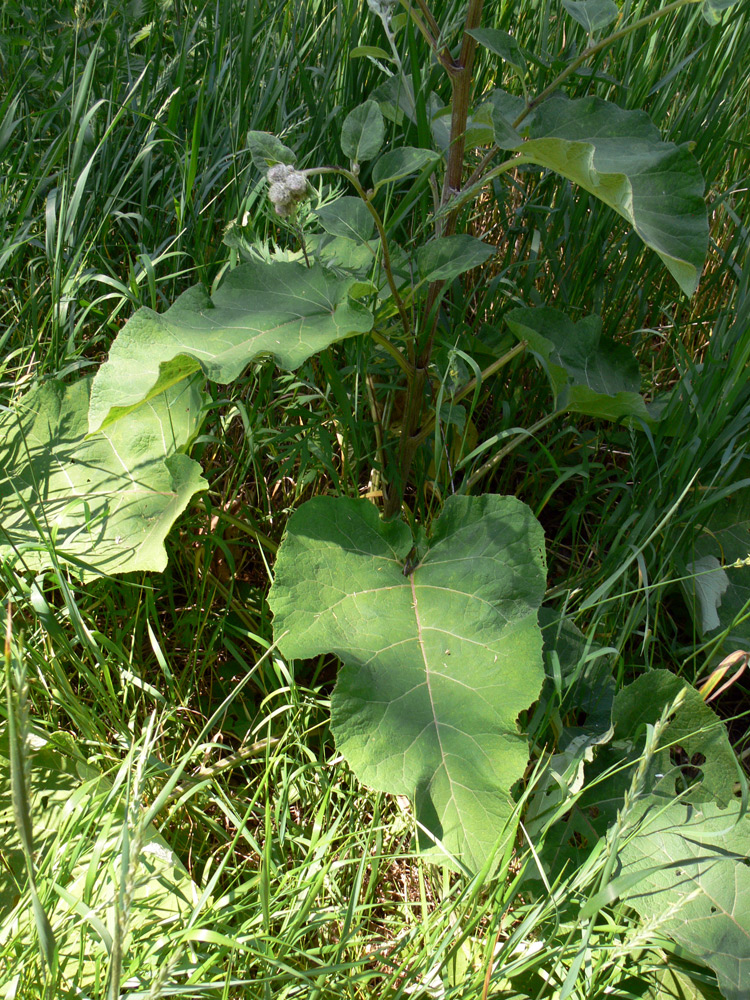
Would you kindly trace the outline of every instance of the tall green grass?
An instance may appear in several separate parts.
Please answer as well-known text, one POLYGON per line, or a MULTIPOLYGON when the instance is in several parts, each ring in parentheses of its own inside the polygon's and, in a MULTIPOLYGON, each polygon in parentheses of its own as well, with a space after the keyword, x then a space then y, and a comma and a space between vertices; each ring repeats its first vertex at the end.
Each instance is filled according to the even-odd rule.
MULTIPOLYGON (((29 918, 31 889, 17 863, 14 821, 0 813, 4 880, 0 903, 0 997, 207 997, 234 998, 560 997, 643 996, 666 953, 617 906, 584 928, 579 905, 598 891, 600 869, 574 872, 538 899, 526 893, 520 877, 535 847, 520 834, 518 854, 499 860, 502 875, 445 876, 413 855, 409 807, 360 788, 337 756, 327 724, 335 663, 287 665, 274 655, 265 595, 286 515, 305 495, 366 490, 374 449, 363 346, 349 341, 289 376, 259 363, 230 391, 218 391, 197 449, 212 484, 171 535, 169 568, 162 577, 96 581, 85 588, 57 572, 28 579, 4 568, 1 587, 13 610, 12 652, 25 674, 22 729, 31 767, 17 777, 35 835, 39 900, 62 948, 54 977, 29 918), (147 877, 136 847, 157 832, 175 853, 195 889, 164 927, 136 893, 147 877), (73 908, 63 891, 68 875, 83 870, 82 902, 73 908), (99 833, 118 815, 108 856, 99 833)), ((272 131, 297 148, 303 164, 337 161, 337 125, 383 78, 369 59, 348 57, 356 46, 385 42, 365 3, 310 0, 304 3, 240 2, 8 3, 0 9, 0 402, 5 404, 40 378, 72 375, 100 361, 119 327, 142 304, 162 311, 190 283, 215 284, 234 259, 223 233, 239 219, 248 237, 297 247, 268 211, 244 141, 248 128, 272 131)), ((597 78, 578 77, 571 88, 647 109, 670 139, 696 142, 712 205, 712 259, 698 298, 686 304, 659 265, 607 215, 552 178, 528 174, 476 211, 473 228, 502 247, 493 279, 456 304, 438 356, 447 391, 453 368, 472 374, 460 351, 478 315, 487 338, 500 329, 504 310, 518 301, 551 301, 575 313, 602 309, 607 331, 635 345, 651 392, 679 385, 658 428, 616 432, 562 416, 522 441, 478 485, 525 498, 544 521, 550 547, 552 597, 620 653, 620 678, 659 663, 698 676, 712 653, 698 642, 673 581, 713 496, 743 481, 747 450, 747 116, 750 27, 741 4, 712 30, 692 11, 602 57, 597 78)), ((528 363, 518 360, 480 394, 466 416, 485 438, 532 426, 551 405, 547 389, 528 363)), ((488 3, 486 20, 552 57, 584 41, 548 0, 522 5, 488 3)), ((428 510, 459 484, 437 435, 412 501, 428 510)), ((405 40, 405 55, 429 73, 419 40, 405 40)), ((477 70, 481 89, 498 84, 493 67, 484 59, 477 70)), ((404 233, 421 225, 422 202, 403 221, 404 233)), ((457 25, 461 4, 445 2, 444 23, 457 25)), ((384 368, 375 389, 392 380, 384 368)))

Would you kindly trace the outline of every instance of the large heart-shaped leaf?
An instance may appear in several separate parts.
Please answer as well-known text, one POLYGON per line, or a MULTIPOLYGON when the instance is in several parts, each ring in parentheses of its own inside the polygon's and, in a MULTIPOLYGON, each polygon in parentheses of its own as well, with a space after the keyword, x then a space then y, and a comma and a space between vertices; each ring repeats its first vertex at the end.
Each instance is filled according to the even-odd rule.
POLYGON ((373 322, 371 312, 348 296, 356 279, 338 277, 318 264, 308 268, 297 262, 252 262, 244 263, 229 273, 211 299, 200 285, 187 290, 163 315, 144 307, 137 311, 119 333, 110 350, 108 361, 98 370, 92 390, 88 424, 91 431, 106 427, 178 382, 201 370, 211 380, 226 384, 236 379, 255 357, 271 354, 282 367, 293 369, 315 353, 348 336, 369 331, 373 322))
POLYGON ((363 782, 375 788, 414 797, 417 820, 455 858, 474 870, 485 862, 501 836, 512 809, 510 788, 522 775, 528 760, 528 744, 516 726, 517 714, 537 698, 543 677, 538 610, 546 585, 543 530, 525 505, 511 497, 486 496, 475 498, 451 496, 433 528, 427 549, 410 560, 413 541, 405 523, 384 523, 370 502, 320 497, 305 504, 291 517, 277 559, 274 584, 269 597, 279 649, 288 657, 307 657, 333 651, 343 662, 332 703, 333 727, 339 748, 363 782))
POLYGON ((655 250, 687 295, 692 295, 697 287, 708 244, 707 214, 703 196, 704 184, 698 164, 686 146, 662 141, 658 131, 645 113, 621 109, 617 105, 592 97, 573 100, 556 97, 540 104, 525 128, 529 138, 517 148, 521 156, 514 162, 537 164, 555 171, 585 189, 615 210, 629 222, 646 245, 655 250))
POLYGON ((0 416, 0 559, 14 561, 19 568, 36 570, 53 564, 52 549, 60 560, 74 562, 86 573, 119 573, 140 570, 164 570, 167 558, 163 542, 173 523, 195 493, 208 487, 197 462, 176 451, 188 443, 197 430, 202 399, 194 380, 171 389, 123 423, 87 438, 87 418, 91 380, 85 379, 69 386, 53 380, 25 395, 14 409, 0 416))
POLYGON ((641 380, 637 360, 627 347, 602 337, 602 324, 600 316, 587 316, 576 323, 559 310, 546 308, 521 308, 512 310, 504 317, 512 333, 521 340, 526 340, 531 348, 543 361, 559 408, 603 419, 616 420, 629 416, 647 417, 645 402, 639 394, 641 380))

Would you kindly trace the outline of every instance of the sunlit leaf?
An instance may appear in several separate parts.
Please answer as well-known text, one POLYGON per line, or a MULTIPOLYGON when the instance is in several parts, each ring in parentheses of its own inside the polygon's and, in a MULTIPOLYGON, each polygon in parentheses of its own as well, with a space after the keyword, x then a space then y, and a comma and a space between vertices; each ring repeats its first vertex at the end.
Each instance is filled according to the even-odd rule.
POLYGON ((750 816, 741 814, 738 802, 724 809, 711 802, 696 804, 670 800, 654 795, 634 808, 639 817, 636 832, 621 848, 619 878, 623 882, 641 873, 643 877, 619 897, 662 933, 668 935, 697 960, 704 963, 716 972, 720 989, 725 1000, 747 1000, 750 990, 750 869, 747 862, 750 839, 750 816))
POLYGON ((342 339, 372 329, 372 313, 348 295, 355 282, 355 278, 339 278, 320 264, 309 267, 297 262, 252 262, 241 265, 228 273, 211 299, 200 285, 187 290, 163 315, 144 307, 137 311, 120 332, 111 347, 108 360, 94 377, 88 423, 91 431, 110 425, 175 384, 200 371, 210 380, 225 384, 237 379, 250 362, 261 355, 272 355, 283 368, 294 369, 313 354, 342 339))
POLYGON ((521 162, 545 166, 574 182, 614 209, 628 221, 646 245, 655 250, 687 295, 692 295, 697 287, 708 244, 708 221, 703 195, 704 183, 697 163, 686 145, 677 146, 662 140, 658 131, 644 112, 625 110, 594 97, 572 100, 556 97, 541 103, 527 123, 528 140, 518 147, 521 162))
POLYGON ((512 809, 510 788, 521 776, 528 760, 528 744, 517 728, 517 714, 537 697, 543 676, 537 610, 545 589, 544 534, 528 508, 513 497, 486 496, 477 498, 453 496, 446 503, 424 551, 409 562, 413 541, 405 523, 383 522, 370 502, 322 497, 311 500, 292 515, 275 565, 275 581, 269 597, 279 649, 288 657, 310 657, 332 651, 343 661, 332 702, 333 727, 338 747, 363 782, 375 788, 414 798, 417 820, 459 861, 471 868, 480 868, 501 836, 512 809))
MULTIPOLYGON (((54 872, 54 893, 48 893, 48 913, 57 944, 60 972, 80 989, 95 986, 102 963, 108 962, 112 947, 112 914, 119 897, 123 825, 127 822, 123 791, 113 796, 112 785, 85 758, 68 732, 46 734, 35 728, 26 736, 30 760, 29 783, 36 850, 48 876, 54 872)), ((132 859, 135 874, 128 915, 128 929, 134 944, 131 959, 160 947, 165 933, 186 921, 198 899, 198 888, 166 841, 149 825, 143 831, 140 856, 132 859)), ((25 886, 23 858, 16 838, 10 799, 7 728, 0 724, 0 839, 3 863, 0 867, 0 912, 7 917, 20 900, 17 886, 25 886)), ((14 916, 26 941, 33 940, 31 911, 20 906, 14 916)))
POLYGON ((87 438, 90 378, 67 386, 52 380, 24 396, 14 408, 0 417, 0 559, 13 561, 19 569, 36 570, 54 565, 53 549, 60 561, 71 561, 88 573, 117 573, 164 569, 167 559, 163 542, 173 523, 195 493, 208 487, 197 462, 178 452, 196 434, 202 397, 194 383, 186 382, 149 403, 124 423, 87 438))

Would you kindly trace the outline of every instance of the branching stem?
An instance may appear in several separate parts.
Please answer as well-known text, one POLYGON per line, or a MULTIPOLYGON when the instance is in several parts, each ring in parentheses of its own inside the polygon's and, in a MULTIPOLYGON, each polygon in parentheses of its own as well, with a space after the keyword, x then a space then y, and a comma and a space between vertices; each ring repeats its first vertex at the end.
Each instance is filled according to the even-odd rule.
POLYGON ((403 301, 399 293, 394 277, 386 233, 380 216, 354 173, 343 168, 335 167, 323 167, 303 171, 306 175, 334 173, 344 177, 352 184, 373 218, 379 237, 383 254, 383 265, 389 286, 400 317, 407 343, 407 348, 410 354, 409 360, 413 365, 413 346, 412 327, 403 301))

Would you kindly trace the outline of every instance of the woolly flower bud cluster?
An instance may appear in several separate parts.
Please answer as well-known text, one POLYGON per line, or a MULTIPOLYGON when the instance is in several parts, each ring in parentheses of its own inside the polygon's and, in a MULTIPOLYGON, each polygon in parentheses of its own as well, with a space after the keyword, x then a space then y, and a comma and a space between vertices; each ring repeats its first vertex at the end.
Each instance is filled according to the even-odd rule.
POLYGON ((392 11, 396 4, 396 0, 367 0, 368 6, 372 12, 382 19, 390 20, 392 11))
POLYGON ((271 167, 267 173, 267 179, 270 185, 268 195, 278 214, 283 217, 288 217, 293 214, 298 204, 307 197, 308 187, 305 175, 290 165, 280 163, 271 167))

